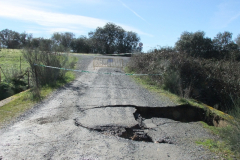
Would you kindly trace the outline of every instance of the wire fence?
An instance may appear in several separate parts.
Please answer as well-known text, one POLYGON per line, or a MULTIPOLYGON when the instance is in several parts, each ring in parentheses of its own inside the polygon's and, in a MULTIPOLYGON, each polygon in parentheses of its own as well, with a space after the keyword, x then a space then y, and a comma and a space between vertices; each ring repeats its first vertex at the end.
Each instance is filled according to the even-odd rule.
POLYGON ((98 74, 113 75, 120 75, 118 76, 123 75, 127 75, 140 76, 155 75, 163 75, 161 74, 141 74, 127 73, 123 73, 107 72, 98 72, 83 70, 78 70, 70 69, 62 68, 51 66, 42 65, 38 64, 35 64, 33 65, 43 67, 56 69, 63 70, 71 71, 80 72, 89 73, 98 74))
POLYGON ((28 66, 27 62, 22 56, 16 57, 10 57, 4 56, 0 56, 0 65, 3 69, 11 67, 14 67, 19 69, 19 71, 21 71, 27 68, 28 66))
MULTIPOLYGON (((31 73, 30 75, 30 69, 28 68, 25 72, 21 72, 16 78, 17 81, 21 79, 23 79, 27 77, 27 82, 29 88, 30 86, 30 81, 31 75, 30 77, 31 73)), ((2 74, 1 74, 2 72, 4 76, 6 81, 9 83, 9 79, 11 79, 7 76, 6 75, 1 66, 0 67, 0 84, 2 81, 2 74)))
POLYGON ((17 57, 1 56, 0 57, 0 83, 4 80, 8 81, 8 80, 10 76, 9 75, 8 76, 9 72, 13 72, 21 74, 23 74, 27 71, 29 70, 29 65, 25 59, 21 56, 17 57))

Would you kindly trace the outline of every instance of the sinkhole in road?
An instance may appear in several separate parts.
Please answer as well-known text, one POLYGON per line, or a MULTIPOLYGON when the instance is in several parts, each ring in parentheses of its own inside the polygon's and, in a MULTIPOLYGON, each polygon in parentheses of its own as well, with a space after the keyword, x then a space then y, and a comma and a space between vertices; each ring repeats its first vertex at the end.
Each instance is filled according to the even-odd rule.
POLYGON ((94 129, 94 130, 106 135, 111 135, 116 136, 127 139, 135 141, 154 142, 153 141, 150 136, 149 138, 147 132, 146 134, 144 128, 139 126, 140 125, 136 125, 136 126, 130 128, 116 127, 102 127, 98 129, 94 129))
MULTIPOLYGON (((203 121, 210 125, 213 125, 214 118, 207 114, 205 110, 204 109, 188 105, 184 105, 165 107, 151 107, 128 105, 113 105, 109 106, 102 106, 88 109, 84 109, 80 111, 85 113, 85 110, 89 110, 103 108, 121 108, 130 107, 135 108, 135 113, 134 111, 133 115, 138 124, 131 127, 130 127, 114 125, 114 124, 104 126, 100 126, 93 128, 89 128, 85 126, 84 126, 79 122, 75 119, 75 125, 77 126, 81 126, 90 130, 99 132, 106 135, 118 136, 119 137, 135 141, 153 142, 152 138, 148 135, 148 130, 155 129, 148 126, 152 126, 150 125, 156 126, 156 124, 151 124, 147 125, 145 124, 146 120, 154 118, 163 118, 170 119, 176 121, 188 123, 186 122, 192 122, 203 121)), ((159 140, 158 143, 164 143, 173 144, 170 137, 166 137, 164 138, 159 140)))
POLYGON ((188 105, 178 105, 180 106, 161 107, 134 107, 136 108, 136 112, 134 114, 135 119, 138 119, 138 116, 140 116, 145 119, 150 119, 154 117, 159 118, 164 118, 171 119, 176 121, 185 122, 186 122, 207 121, 206 117, 205 112, 202 108, 199 108, 188 105))

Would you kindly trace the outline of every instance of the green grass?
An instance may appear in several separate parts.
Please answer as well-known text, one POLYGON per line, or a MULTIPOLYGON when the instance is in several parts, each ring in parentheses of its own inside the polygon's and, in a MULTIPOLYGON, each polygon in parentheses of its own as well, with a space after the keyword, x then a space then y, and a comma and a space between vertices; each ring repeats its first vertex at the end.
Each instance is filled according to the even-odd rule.
MULTIPOLYGON (((9 103, 1 107, 0 108, 0 128, 7 124, 12 120, 19 116, 25 112, 29 109, 33 107, 33 106, 40 101, 32 96, 33 95, 30 90, 28 90, 15 95, 13 96, 16 98, 9 103)), ((67 71, 66 76, 63 80, 59 81, 57 81, 56 85, 52 86, 43 86, 40 90, 41 94, 41 98, 40 99, 44 99, 45 98, 51 93, 58 88, 69 82, 73 81, 75 78, 75 74, 72 72, 68 72, 67 71)))
POLYGON ((210 131, 211 131, 212 134, 217 135, 219 136, 221 129, 221 127, 210 126, 206 123, 201 121, 202 126, 210 131))
POLYGON ((217 154, 217 155, 222 158, 218 158, 220 159, 223 158, 229 160, 235 159, 236 158, 233 151, 232 152, 230 148, 224 141, 220 141, 211 139, 206 139, 201 141, 197 141, 195 142, 199 145, 201 145, 205 148, 208 149, 212 152, 217 154))
MULTIPOLYGON (((19 49, 1 49, 0 54, 0 66, 5 73, 6 75, 7 70, 11 69, 12 68, 16 69, 17 68, 20 72, 20 56, 21 58, 21 71, 25 71, 29 66, 29 65, 25 59, 23 58, 22 51, 19 49)), ((6 78, 2 72, 1 70, 1 75, 2 81, 6 78)))

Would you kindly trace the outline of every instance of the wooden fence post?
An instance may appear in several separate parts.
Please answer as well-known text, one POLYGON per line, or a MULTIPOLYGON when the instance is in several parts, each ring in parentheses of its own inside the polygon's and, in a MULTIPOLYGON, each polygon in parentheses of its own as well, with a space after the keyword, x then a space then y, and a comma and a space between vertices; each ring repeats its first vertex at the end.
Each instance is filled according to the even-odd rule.
POLYGON ((30 88, 29 79, 29 67, 28 70, 28 88, 30 88))
POLYGON ((34 65, 35 71, 36 84, 36 85, 38 89, 38 83, 37 72, 37 68, 36 67, 38 66, 34 65))
POLYGON ((20 73, 21 71, 21 55, 20 57, 20 73))

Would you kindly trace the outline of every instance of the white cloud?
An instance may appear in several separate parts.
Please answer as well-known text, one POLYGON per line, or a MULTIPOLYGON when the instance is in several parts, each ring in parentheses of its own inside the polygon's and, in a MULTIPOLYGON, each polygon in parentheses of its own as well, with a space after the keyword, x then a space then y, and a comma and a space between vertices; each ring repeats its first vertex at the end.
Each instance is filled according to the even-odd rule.
POLYGON ((49 27, 52 26, 61 26, 76 25, 80 25, 89 28, 95 28, 98 26, 102 26, 106 24, 107 20, 98 19, 84 16, 58 13, 49 12, 37 10, 35 10, 25 7, 20 7, 4 3, 0 3, 0 16, 10 18, 34 22, 40 25, 49 27))
MULTIPOLYGON (((28 6, 25 4, 29 1, 27 0, 23 0, 22 6, 18 4, 20 3, 12 3, 12 1, 14 0, 4 1, 0 1, 0 17, 9 18, 25 21, 40 25, 41 26, 43 30, 48 30, 48 32, 63 32, 65 31, 77 33, 85 33, 89 28, 93 29, 104 26, 109 21, 107 20, 89 17, 85 16, 68 14, 59 13, 47 11, 45 11, 41 9, 32 9, 32 6, 28 6)), ((138 32, 136 33, 149 36, 153 36, 138 29, 125 25, 120 25, 125 29, 131 31, 138 32)), ((44 5, 49 5, 41 2, 39 6, 44 5)), ((32 5, 37 5, 37 3, 33 1, 32 5)))

